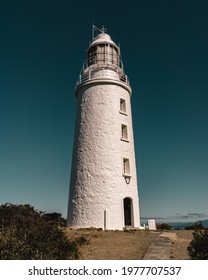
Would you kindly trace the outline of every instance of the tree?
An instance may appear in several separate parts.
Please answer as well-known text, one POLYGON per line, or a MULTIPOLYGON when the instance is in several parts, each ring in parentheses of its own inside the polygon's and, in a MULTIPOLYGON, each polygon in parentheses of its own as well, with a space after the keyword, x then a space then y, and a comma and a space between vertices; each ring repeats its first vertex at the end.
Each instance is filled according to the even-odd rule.
POLYGON ((206 229, 196 229, 193 234, 193 238, 194 237, 187 249, 188 253, 188 254, 192 260, 208 260, 208 230, 206 229))
POLYGON ((55 260, 68 259, 77 259, 80 257, 79 250, 80 243, 76 240, 71 241, 67 238, 63 231, 59 229, 59 223, 57 220, 45 219, 43 212, 38 211, 28 204, 21 205, 5 204, 0 206, 0 259, 15 260, 21 259, 34 260, 38 260, 51 259, 55 260))

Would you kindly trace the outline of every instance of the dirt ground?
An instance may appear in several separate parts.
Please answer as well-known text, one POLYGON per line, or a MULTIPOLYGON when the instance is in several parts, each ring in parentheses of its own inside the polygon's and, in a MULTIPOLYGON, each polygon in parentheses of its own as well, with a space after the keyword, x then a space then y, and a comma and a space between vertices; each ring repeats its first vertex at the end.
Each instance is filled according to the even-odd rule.
POLYGON ((189 259, 187 252, 187 248, 189 244, 193 237, 192 233, 194 232, 191 230, 176 230, 175 233, 176 233, 176 237, 174 241, 172 243, 171 254, 170 258, 174 260, 185 260, 189 259))
MULTIPOLYGON (((78 238, 82 236, 88 240, 87 244, 83 245, 81 248, 81 253, 82 259, 89 260, 141 260, 144 256, 152 241, 162 232, 158 231, 139 230, 131 231, 105 231, 93 229, 86 229, 72 230, 68 228, 64 230, 70 238, 78 238)), ((180 260, 183 259, 188 259, 187 251, 187 247, 192 238, 192 231, 184 230, 177 230, 175 239, 172 243, 171 254, 170 259, 180 260)))

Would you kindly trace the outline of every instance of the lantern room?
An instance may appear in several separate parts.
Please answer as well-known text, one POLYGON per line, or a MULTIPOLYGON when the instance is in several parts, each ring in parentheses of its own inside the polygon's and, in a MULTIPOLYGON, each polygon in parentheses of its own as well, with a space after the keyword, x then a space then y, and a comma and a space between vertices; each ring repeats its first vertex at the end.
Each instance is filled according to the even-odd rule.
POLYGON ((87 52, 88 54, 88 66, 91 66, 95 64, 101 65, 102 64, 109 64, 117 66, 119 66, 120 56, 120 51, 118 46, 112 41, 110 36, 102 31, 101 33, 97 35, 93 42, 90 45, 87 52))

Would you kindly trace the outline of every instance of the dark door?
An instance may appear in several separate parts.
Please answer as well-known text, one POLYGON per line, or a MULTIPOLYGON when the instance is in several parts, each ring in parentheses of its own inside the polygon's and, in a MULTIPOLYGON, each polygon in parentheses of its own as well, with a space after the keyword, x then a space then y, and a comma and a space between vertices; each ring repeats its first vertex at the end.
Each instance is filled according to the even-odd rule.
POLYGON ((132 216, 131 218, 132 214, 131 216, 132 200, 129 198, 125 198, 124 201, 124 216, 125 226, 132 226, 132 216))

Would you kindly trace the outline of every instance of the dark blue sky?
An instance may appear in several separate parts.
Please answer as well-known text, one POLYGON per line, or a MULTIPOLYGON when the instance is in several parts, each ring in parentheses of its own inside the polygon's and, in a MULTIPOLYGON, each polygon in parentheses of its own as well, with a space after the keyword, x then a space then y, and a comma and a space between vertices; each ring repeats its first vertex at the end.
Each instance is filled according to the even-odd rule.
POLYGON ((174 217, 178 219, 188 217, 199 219, 206 218, 208 211, 207 201, 208 193, 208 109, 208 1, 131 1, 125 3, 121 1, 105 1, 101 3, 94 1, 78 1, 30 0, 8 0, 1 3, 0 16, 0 203, 10 202, 15 203, 29 203, 40 210, 61 212, 66 216, 76 105, 74 89, 82 64, 85 60, 85 52, 91 39, 92 23, 99 27, 104 25, 114 41, 120 44, 124 66, 133 90, 132 103, 141 216, 150 217, 174 217))

